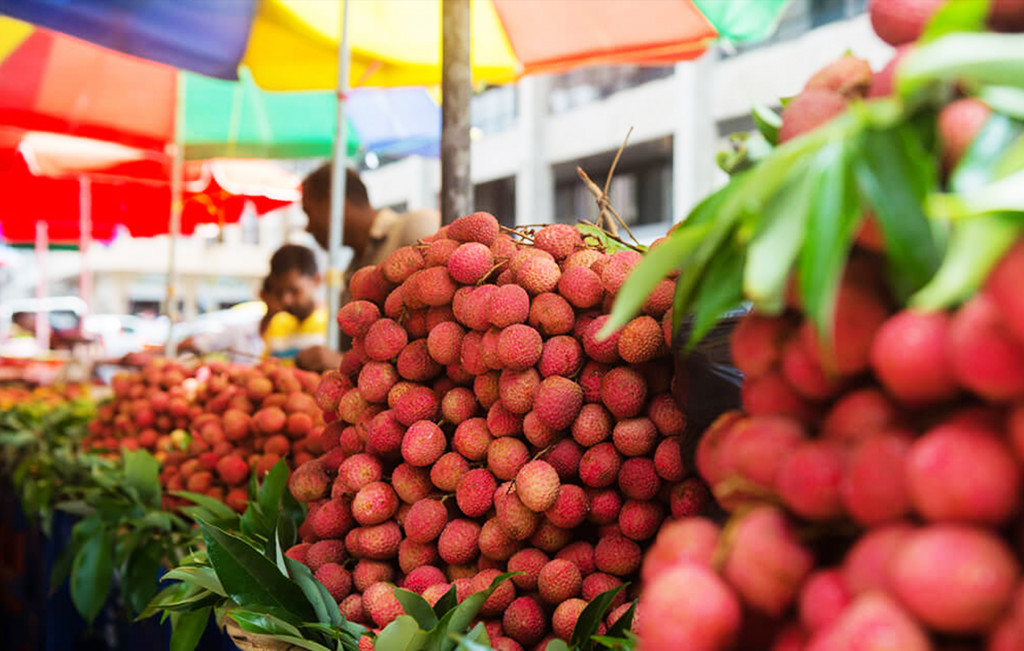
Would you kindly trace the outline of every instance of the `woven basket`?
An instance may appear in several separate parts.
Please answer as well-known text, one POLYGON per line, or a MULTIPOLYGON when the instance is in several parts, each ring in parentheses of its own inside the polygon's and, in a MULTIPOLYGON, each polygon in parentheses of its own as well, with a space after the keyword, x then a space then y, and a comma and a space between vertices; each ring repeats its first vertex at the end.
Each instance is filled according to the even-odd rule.
POLYGON ((282 641, 272 637, 254 634, 243 631, 236 623, 229 619, 225 623, 225 631, 237 647, 242 651, 302 651, 300 647, 282 641))

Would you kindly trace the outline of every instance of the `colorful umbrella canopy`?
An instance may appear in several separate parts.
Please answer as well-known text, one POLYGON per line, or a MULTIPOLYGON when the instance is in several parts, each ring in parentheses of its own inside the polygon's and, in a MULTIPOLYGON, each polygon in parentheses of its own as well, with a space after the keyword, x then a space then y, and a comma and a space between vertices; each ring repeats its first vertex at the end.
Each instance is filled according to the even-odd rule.
MULTIPOLYGON (((335 133, 335 93, 270 93, 259 90, 244 70, 239 81, 229 82, 178 71, 169 66, 133 57, 6 17, 0 17, 0 124, 32 131, 47 131, 115 142, 137 147, 162 150, 174 140, 175 106, 183 95, 185 158, 236 157, 284 158, 324 156, 331 152, 335 133)), ((354 129, 347 129, 349 155, 356 152, 360 144, 354 129)))
MULTIPOLYGON (((214 4, 203 0, 152 0, 138 4, 117 0, 0 0, 1 12, 139 56, 228 79, 239 64, 246 63, 260 87, 277 90, 336 88, 341 0, 223 0, 214 4)), ((700 56, 717 32, 691 0, 603 0, 595 3, 589 0, 472 0, 473 79, 478 82, 506 83, 524 74, 561 71, 585 65, 621 63, 648 64, 685 60, 700 56)), ((349 5, 351 59, 350 87, 432 85, 440 81, 440 44, 441 0, 360 0, 349 5)))
MULTIPOLYGON (((168 233, 168 222, 164 217, 170 210, 170 161, 162 154, 99 141, 42 133, 24 134, 13 151, 8 147, 18 137, 10 130, 0 131, 0 190, 5 200, 0 206, 0 227, 4 241, 18 243, 33 241, 36 221, 46 221, 51 242, 76 242, 80 237, 82 201, 88 201, 93 239, 111 240, 120 224, 133 236, 152 236, 168 233)), ((182 233, 191 234, 200 223, 237 223, 248 204, 260 215, 293 202, 300 197, 298 178, 266 160, 218 159, 207 161, 187 161, 184 170, 182 233)))

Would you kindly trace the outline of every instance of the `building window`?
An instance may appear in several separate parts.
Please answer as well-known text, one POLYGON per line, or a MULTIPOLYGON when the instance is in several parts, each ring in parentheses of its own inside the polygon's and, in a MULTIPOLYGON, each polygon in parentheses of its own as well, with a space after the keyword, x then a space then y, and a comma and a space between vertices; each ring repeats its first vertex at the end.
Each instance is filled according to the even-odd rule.
POLYGON ((515 199, 515 177, 511 176, 475 185, 473 191, 473 206, 475 210, 488 212, 494 215, 502 225, 511 227, 515 225, 516 206, 515 199))
MULTIPOLYGON (((626 150, 616 170, 609 188, 609 195, 612 204, 626 224, 630 226, 671 222, 673 215, 672 186, 672 158, 658 151, 659 147, 644 144, 637 146, 639 152, 632 151, 632 147, 626 150)), ((593 196, 576 176, 574 165, 556 167, 555 214, 556 222, 573 224, 582 219, 593 222, 598 217, 598 208, 593 196)), ((606 159, 600 166, 586 162, 581 165, 594 182, 602 186, 607 175, 614 152, 595 158, 606 159)))

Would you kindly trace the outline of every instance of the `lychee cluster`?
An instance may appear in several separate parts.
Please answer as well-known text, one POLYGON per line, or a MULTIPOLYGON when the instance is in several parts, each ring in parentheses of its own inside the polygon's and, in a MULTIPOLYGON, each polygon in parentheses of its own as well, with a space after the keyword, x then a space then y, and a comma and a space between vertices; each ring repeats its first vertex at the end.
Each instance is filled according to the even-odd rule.
MULTIPOLYGON (((644 562, 639 628, 641 648, 755 649, 852 651, 856 649, 1024 649, 1024 594, 1021 504, 1024 469, 1024 239, 1019 239, 986 279, 980 291, 955 310, 929 312, 899 307, 879 273, 881 259, 873 252, 886 243, 862 240, 848 260, 828 330, 820 332, 794 299, 781 315, 748 314, 736 327, 731 341, 734 364, 745 374, 741 411, 726 412, 704 432, 696 449, 696 466, 720 505, 733 515, 725 526, 702 517, 688 518, 663 526, 644 562)), ((842 88, 871 85, 870 72, 844 58, 813 77, 806 88, 826 88, 837 97, 842 88)), ((871 17, 891 35, 900 29, 885 12, 900 2, 877 0, 871 17)), ((938 140, 967 139, 954 148, 962 154, 978 130, 949 132, 939 115, 938 140)), ((917 7, 938 6, 942 2, 916 2, 917 7)), ((786 121, 799 99, 788 105, 786 121)))
MULTIPOLYGON (((261 477, 283 458, 293 468, 322 453, 321 434, 336 438, 331 426, 325 427, 320 408, 337 403, 350 381, 337 374, 324 378, 268 359, 255 366, 233 365, 218 361, 191 364, 157 357, 137 372, 119 374, 112 379, 114 399, 98 408, 97 418, 89 424, 89 434, 83 443, 85 448, 118 454, 121 449, 148 449, 162 463, 160 482, 167 492, 188 490, 219 499, 241 512, 248 499, 248 483, 252 471, 261 477)), ((165 494, 166 507, 172 508, 186 502, 165 494)))
MULTIPOLYGON (((666 281, 659 299, 649 301, 644 313, 609 339, 597 339, 615 295, 641 255, 631 250, 609 253, 586 243, 577 228, 560 224, 524 234, 502 232, 492 214, 478 213, 462 218, 416 245, 399 249, 379 266, 359 270, 350 286, 358 308, 344 307, 354 340, 338 371, 354 383, 325 418, 338 418, 344 427, 335 441, 324 441, 326 455, 297 469, 290 480, 293 495, 310 506, 301 541, 287 554, 306 563, 335 596, 346 617, 378 629, 401 613, 391 593, 396 585, 419 593, 433 604, 454 584, 460 600, 485 587, 502 571, 522 572, 491 595, 481 612, 494 648, 542 648, 554 636, 568 641, 584 605, 600 593, 638 578, 642 556, 667 518, 698 513, 707 502, 707 489, 684 468, 680 444, 686 420, 674 395, 674 373, 662 324, 668 321, 673 281, 666 281)), ((615 601, 615 618, 624 613, 625 592, 615 601)))

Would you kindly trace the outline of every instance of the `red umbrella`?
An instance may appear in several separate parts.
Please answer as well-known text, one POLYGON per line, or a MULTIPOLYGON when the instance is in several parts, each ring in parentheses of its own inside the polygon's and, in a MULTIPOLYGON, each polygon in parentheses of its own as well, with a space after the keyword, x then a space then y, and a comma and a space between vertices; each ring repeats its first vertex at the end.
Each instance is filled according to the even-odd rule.
MULTIPOLYGON (((19 243, 34 241, 36 221, 46 221, 51 242, 76 242, 80 239, 83 202, 88 202, 92 239, 110 240, 121 223, 132 236, 145 237, 169 233, 167 220, 160 218, 171 210, 170 163, 165 155, 104 142, 49 134, 0 132, 0 191, 6 199, 0 206, 0 226, 5 241, 19 243)), ((236 223, 249 204, 258 215, 292 203, 300 197, 298 178, 266 160, 218 159, 209 161, 190 161, 185 164, 182 222, 182 233, 191 234, 202 223, 236 223)))

